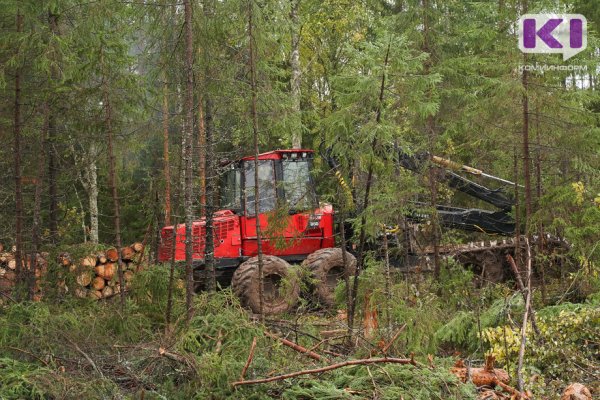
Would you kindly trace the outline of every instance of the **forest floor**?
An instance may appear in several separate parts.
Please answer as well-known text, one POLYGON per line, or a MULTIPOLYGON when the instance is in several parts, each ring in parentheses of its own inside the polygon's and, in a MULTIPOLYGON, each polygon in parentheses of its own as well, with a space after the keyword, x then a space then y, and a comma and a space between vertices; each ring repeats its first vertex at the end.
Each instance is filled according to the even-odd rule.
MULTIPOLYGON (((523 299, 510 282, 478 287, 472 273, 455 266, 446 266, 439 283, 424 275, 393 273, 390 293, 384 292, 383 272, 375 265, 362 273, 355 329, 349 342, 345 313, 343 283, 336 290, 339 308, 325 311, 306 301, 299 304, 294 313, 261 320, 244 309, 229 289, 194 297, 194 316, 188 326, 185 322, 183 289, 175 288, 172 323, 165 323, 168 274, 166 266, 153 266, 136 275, 122 311, 118 296, 100 301, 49 292, 41 302, 13 302, 5 298, 0 306, 0 399, 348 399, 459 399, 510 398, 508 392, 484 393, 471 383, 462 383, 450 370, 458 359, 471 366, 483 366, 486 355, 494 355, 497 368, 505 368, 510 378, 509 385, 515 388, 523 299), (317 369, 349 361, 376 358, 409 359, 408 363, 385 362, 343 366, 320 373, 317 369), (244 384, 238 383, 313 369, 317 372, 266 383, 244 384), (302 347, 294 349, 280 338, 302 347)), ((569 279, 546 282, 546 304, 541 303, 540 290, 535 289, 534 304, 540 336, 528 329, 523 371, 525 386, 533 399, 557 399, 568 384, 578 381, 588 386, 596 396, 600 394, 600 292, 589 282, 576 281, 576 274, 569 279)))

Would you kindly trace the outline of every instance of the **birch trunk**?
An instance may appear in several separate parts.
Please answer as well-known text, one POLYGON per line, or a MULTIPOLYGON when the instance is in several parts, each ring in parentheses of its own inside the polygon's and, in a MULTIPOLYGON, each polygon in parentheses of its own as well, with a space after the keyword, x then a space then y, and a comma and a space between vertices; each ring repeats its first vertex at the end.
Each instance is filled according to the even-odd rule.
POLYGON ((99 154, 97 143, 91 142, 86 159, 83 163, 84 177, 85 182, 83 185, 88 197, 88 205, 90 216, 90 230, 89 234, 91 243, 97 244, 99 240, 99 224, 98 219, 99 215, 98 206, 98 198, 99 192, 97 180, 97 163, 96 161, 99 154))
POLYGON ((291 93, 293 105, 293 117, 294 121, 292 135, 292 148, 299 149, 302 145, 302 132, 301 109, 301 76, 299 52, 299 28, 300 30, 298 12, 300 0, 291 0, 291 6, 290 17, 292 25, 290 65, 291 67, 291 80, 290 84, 291 88, 291 93))

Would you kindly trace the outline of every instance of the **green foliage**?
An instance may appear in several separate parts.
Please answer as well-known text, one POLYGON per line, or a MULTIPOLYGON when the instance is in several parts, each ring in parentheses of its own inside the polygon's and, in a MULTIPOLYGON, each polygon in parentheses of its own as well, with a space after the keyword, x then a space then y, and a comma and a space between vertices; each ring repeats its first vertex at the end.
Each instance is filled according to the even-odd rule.
MULTIPOLYGON (((560 279, 570 287, 551 300, 588 300, 587 304, 538 307, 546 342, 527 347, 528 371, 545 371, 551 379, 586 378, 577 368, 562 368, 562 359, 585 368, 590 359, 597 364, 597 306, 600 293, 600 183, 597 8, 592 0, 560 1, 560 8, 586 14, 590 25, 587 49, 567 64, 588 66, 585 76, 563 71, 531 72, 526 93, 519 68, 524 62, 558 64, 556 55, 530 55, 525 59, 516 46, 514 23, 523 11, 518 2, 402 1, 300 0, 298 24, 289 21, 291 2, 229 1, 193 2, 195 105, 205 105, 206 127, 218 141, 209 151, 220 159, 248 155, 250 134, 248 68, 247 6, 253 7, 257 66, 260 151, 289 147, 291 135, 301 129, 305 148, 331 147, 353 195, 354 211, 330 176, 326 162, 316 157, 321 198, 344 207, 357 234, 364 227, 369 245, 379 246, 382 225, 398 226, 414 200, 429 201, 426 177, 402 171, 394 160, 397 147, 409 153, 429 151, 523 184, 522 160, 539 161, 541 198, 535 197, 533 217, 523 225, 531 232, 544 231, 569 242, 571 258, 582 268, 560 279), (290 94, 291 29, 300 35, 301 113, 295 111, 290 94), (529 98, 530 154, 522 154, 522 96, 529 98), (369 199, 365 199, 367 171, 374 172, 369 199)), ((472 387, 458 384, 442 370, 413 372, 410 367, 387 366, 343 369, 326 375, 234 390, 228 384, 240 370, 254 335, 260 339, 249 377, 305 366, 297 355, 261 336, 265 327, 250 318, 228 291, 196 298, 197 312, 190 326, 182 326, 182 290, 176 285, 172 327, 165 327, 168 273, 165 267, 153 267, 136 276, 123 316, 111 301, 76 300, 56 288, 63 275, 55 260, 59 250, 67 249, 75 260, 97 249, 86 246, 62 247, 81 242, 89 221, 91 193, 83 178, 85 166, 97 172, 100 241, 113 242, 112 199, 107 189, 106 128, 106 94, 111 106, 124 243, 153 238, 163 219, 164 187, 161 121, 168 115, 173 215, 180 215, 181 95, 183 62, 182 9, 166 0, 140 1, 6 0, 0 10, 0 96, 5 106, 0 111, 0 171, 13 171, 12 144, 16 70, 20 70, 23 145, 22 168, 16 175, 39 182, 24 187, 25 249, 30 251, 35 187, 41 190, 42 249, 50 251, 49 279, 45 282, 45 303, 8 305, 0 313, 0 398, 68 397, 72 392, 83 398, 128 396, 122 376, 151 388, 146 398, 359 398, 472 398, 472 387), (55 149, 59 214, 57 238, 49 236, 48 154, 55 149), (156 355, 159 345, 181 353, 198 371, 156 355), (74 343, 100 365, 107 377, 100 380, 74 343), (24 16, 23 32, 16 32, 16 12, 24 16), (58 17, 57 31, 49 25, 49 13, 58 17), (68 369, 68 377, 55 372, 62 365, 68 369), (52 139, 45 128, 51 120, 54 127, 52 139), (169 104, 166 114, 160 111, 164 99, 169 104)), ((385 270, 374 254, 368 254, 359 284, 357 326, 367 305, 380 313, 376 338, 388 339, 394 328, 407 324, 392 350, 420 355, 457 350, 483 355, 481 331, 494 352, 512 368, 523 301, 507 286, 474 287, 472 274, 453 262, 444 263, 439 281, 394 271, 389 294, 385 292, 385 270)), ((0 241, 8 248, 14 242, 14 177, 12 172, 0 176, 0 241)), ((280 239, 288 209, 281 207, 273 213, 269 232, 278 248, 286 247, 280 239)), ((473 201, 440 185, 438 202, 474 208, 473 201)), ((556 1, 530 1, 530 12, 555 9, 556 1)), ((444 231, 445 244, 469 240, 470 235, 444 231)), ((338 305, 345 309, 344 284, 337 288, 338 305)), ((317 337, 319 329, 307 323, 306 332, 317 337)), ((554 255, 536 259, 551 264, 554 255)), ((73 288, 72 276, 66 275, 67 286, 73 288)), ((357 349, 357 357, 371 350, 357 349)))
POLYGON ((449 373, 446 368, 428 369, 416 369, 412 366, 383 365, 379 366, 360 366, 332 371, 326 381, 311 379, 298 383, 283 391, 282 399, 314 398, 323 399, 352 399, 357 397, 387 399, 409 398, 417 400, 425 400, 435 398, 470 399, 475 399, 474 386, 460 384, 455 376, 449 373))
MULTIPOLYGON (((135 278, 132 283, 132 290, 135 301, 139 311, 149 317, 153 322, 159 326, 163 324, 166 313, 168 297, 168 292, 170 269, 169 265, 163 264, 161 265, 153 265, 135 274, 135 278)), ((176 265, 173 286, 173 298, 180 299, 184 296, 184 287, 178 283, 182 278, 184 274, 184 270, 181 265, 176 265)), ((177 316, 182 314, 181 302, 174 302, 174 306, 173 315, 177 316)))
POLYGON ((45 372, 49 372, 30 364, 23 363, 10 359, 0 358, 0 370, 2 373, 0 377, 0 397, 4 399, 19 399, 23 398, 34 399, 44 399, 46 395, 46 390, 35 383, 36 377, 45 372))
POLYGON ((482 354, 485 349, 481 348, 481 337, 484 331, 489 328, 493 328, 505 322, 509 314, 514 313, 522 312, 522 299, 518 297, 513 297, 507 300, 501 299, 496 300, 488 307, 478 311, 460 311, 455 314, 450 321, 440 328, 435 334, 435 339, 440 345, 473 352, 479 350, 482 354))
POLYGON ((474 273, 468 269, 463 265, 458 263, 452 258, 448 258, 443 261, 443 265, 441 269, 438 290, 439 295, 446 300, 447 305, 453 309, 469 306, 468 302, 474 290, 474 273))
POLYGON ((444 344, 449 344, 461 348, 472 348, 475 343, 476 345, 476 335, 474 338, 472 333, 477 332, 477 322, 474 313, 465 311, 459 311, 452 319, 438 330, 435 332, 435 339, 437 343, 444 344))
POLYGON ((115 384, 104 379, 96 378, 91 381, 87 378, 76 376, 65 377, 47 367, 41 367, 31 363, 27 363, 8 358, 0 358, 0 398, 7 400, 19 400, 23 399, 40 400, 51 398, 59 398, 69 393, 77 393, 78 397, 89 399, 101 399, 116 396, 118 392, 115 384))
MULTIPOLYGON (((537 321, 542 337, 536 340, 532 329, 529 325, 527 331, 528 342, 526 349, 525 362, 531 373, 541 372, 545 376, 547 381, 553 380, 568 381, 581 381, 595 385, 599 383, 597 379, 598 361, 598 343, 600 339, 600 332, 597 328, 600 324, 600 310, 597 304, 592 303, 582 304, 565 303, 561 305, 546 307, 537 311, 537 321)), ((513 368, 517 359, 521 338, 519 326, 500 325, 493 328, 489 328, 484 331, 484 336, 497 360, 513 368)))

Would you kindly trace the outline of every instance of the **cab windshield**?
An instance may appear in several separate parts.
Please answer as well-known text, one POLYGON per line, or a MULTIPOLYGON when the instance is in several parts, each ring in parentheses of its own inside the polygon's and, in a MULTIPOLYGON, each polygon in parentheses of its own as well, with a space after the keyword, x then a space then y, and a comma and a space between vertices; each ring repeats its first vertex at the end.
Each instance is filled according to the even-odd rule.
MULTIPOLYGON (((287 209, 290 214, 313 209, 317 207, 317 199, 312 182, 310 171, 310 160, 305 158, 296 159, 270 160, 258 160, 258 182, 259 192, 258 213, 266 213, 272 211, 279 207, 287 209)), ((245 215, 254 216, 256 212, 255 205, 255 167, 254 160, 243 161, 243 170, 232 170, 225 177, 222 197, 226 204, 231 204, 239 207, 238 199, 243 196, 245 215), (244 189, 242 194, 237 189, 240 185, 241 173, 243 173, 244 189)))
POLYGON ((290 211, 301 211, 315 208, 317 205, 316 195, 311 181, 310 168, 310 160, 304 159, 284 159, 282 162, 282 170, 283 178, 282 182, 284 198, 290 211))

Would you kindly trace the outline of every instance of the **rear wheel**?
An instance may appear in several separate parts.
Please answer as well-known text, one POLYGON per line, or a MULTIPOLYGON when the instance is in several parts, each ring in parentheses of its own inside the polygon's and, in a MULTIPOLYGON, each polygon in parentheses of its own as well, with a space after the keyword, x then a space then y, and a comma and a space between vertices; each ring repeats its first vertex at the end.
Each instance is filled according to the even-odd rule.
MULTIPOLYGON (((336 287, 339 282, 344 279, 345 268, 343 260, 342 248, 326 248, 315 251, 307 257, 303 264, 310 272, 315 281, 313 293, 321 305, 328 307, 333 306, 335 302, 334 293, 336 287)), ((346 255, 348 266, 348 274, 353 275, 356 268, 356 258, 350 253, 346 251, 346 255)))
MULTIPOLYGON (((264 314, 278 314, 291 310, 297 303, 299 296, 299 287, 296 275, 287 262, 280 258, 273 256, 265 255, 263 258, 263 280, 264 296, 263 310, 264 314)), ((258 257, 253 257, 240 265, 235 272, 231 283, 234 293, 240 298, 242 305, 248 307, 255 313, 260 313, 259 275, 258 266, 258 257)))

